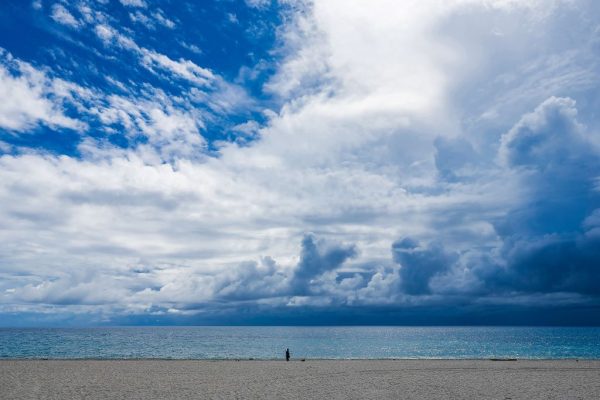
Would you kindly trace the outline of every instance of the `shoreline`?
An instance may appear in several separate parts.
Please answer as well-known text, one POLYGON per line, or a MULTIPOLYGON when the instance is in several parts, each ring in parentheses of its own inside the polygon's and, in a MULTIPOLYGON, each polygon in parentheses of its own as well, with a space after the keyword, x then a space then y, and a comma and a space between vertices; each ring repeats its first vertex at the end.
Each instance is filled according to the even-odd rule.
POLYGON ((309 359, 305 361, 265 360, 135 360, 131 359, 111 360, 48 360, 2 359, 0 363, 0 383, 4 398, 19 399, 27 398, 46 399, 90 399, 94 400, 118 398, 141 399, 253 398, 294 399, 310 398, 355 399, 462 399, 466 398, 511 399, 560 399, 569 398, 592 399, 600 398, 600 360, 520 360, 509 362, 486 360, 433 360, 429 359, 379 360, 321 360, 309 359))
MULTIPOLYGON (((488 361, 492 362, 545 361, 551 362, 572 361, 576 362, 583 361, 596 361, 600 362, 600 358, 571 357, 569 358, 516 358, 492 357, 490 358, 292 358, 289 362, 328 361, 488 361)), ((24 357, 4 358, 0 357, 0 363, 6 361, 177 361, 220 362, 241 362, 245 361, 262 362, 286 362, 285 358, 62 358, 30 357, 24 357)))

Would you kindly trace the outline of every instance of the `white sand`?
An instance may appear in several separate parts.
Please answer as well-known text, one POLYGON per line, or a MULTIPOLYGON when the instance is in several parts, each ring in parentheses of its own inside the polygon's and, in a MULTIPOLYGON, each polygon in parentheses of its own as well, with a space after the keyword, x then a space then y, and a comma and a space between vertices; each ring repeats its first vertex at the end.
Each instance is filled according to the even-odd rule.
POLYGON ((292 361, 176 361, 156 360, 121 361, 0 361, 0 399, 234 399, 300 399, 304 398, 321 399, 600 399, 600 361, 511 361, 400 360, 328 361, 324 360, 292 361))

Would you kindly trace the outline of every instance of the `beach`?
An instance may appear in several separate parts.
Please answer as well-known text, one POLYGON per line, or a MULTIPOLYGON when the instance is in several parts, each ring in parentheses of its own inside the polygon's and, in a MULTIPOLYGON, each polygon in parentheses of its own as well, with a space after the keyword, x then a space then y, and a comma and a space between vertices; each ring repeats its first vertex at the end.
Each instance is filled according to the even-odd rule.
POLYGON ((298 399, 309 398, 342 399, 600 399, 600 360, 520 360, 516 361, 468 360, 318 360, 266 361, 244 360, 240 361, 176 360, 0 360, 0 399, 186 399, 298 399))

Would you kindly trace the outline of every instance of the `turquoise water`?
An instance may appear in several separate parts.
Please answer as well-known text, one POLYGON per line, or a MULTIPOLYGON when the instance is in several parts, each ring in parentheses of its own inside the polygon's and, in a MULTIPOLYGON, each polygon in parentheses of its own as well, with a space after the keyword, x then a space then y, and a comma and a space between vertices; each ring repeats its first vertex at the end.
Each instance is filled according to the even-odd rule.
POLYGON ((282 358, 286 347, 290 348, 293 358, 358 359, 399 358, 528 358, 532 359, 557 358, 591 358, 600 359, 600 328, 532 327, 128 327, 116 328, 63 329, 0 329, 0 358, 46 358, 66 359, 79 358, 123 359, 132 358, 198 359, 265 359, 282 358))

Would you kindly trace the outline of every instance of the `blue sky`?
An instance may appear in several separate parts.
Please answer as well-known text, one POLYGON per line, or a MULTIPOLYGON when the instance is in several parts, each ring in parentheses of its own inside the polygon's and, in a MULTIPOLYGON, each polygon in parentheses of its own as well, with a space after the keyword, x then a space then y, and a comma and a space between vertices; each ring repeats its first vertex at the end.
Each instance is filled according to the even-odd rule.
POLYGON ((185 1, 163 0, 4 0, 0 10, 0 325, 199 324, 598 324, 600 320, 600 82, 600 7, 591 0, 460 0, 450 1, 244 0, 185 1))

